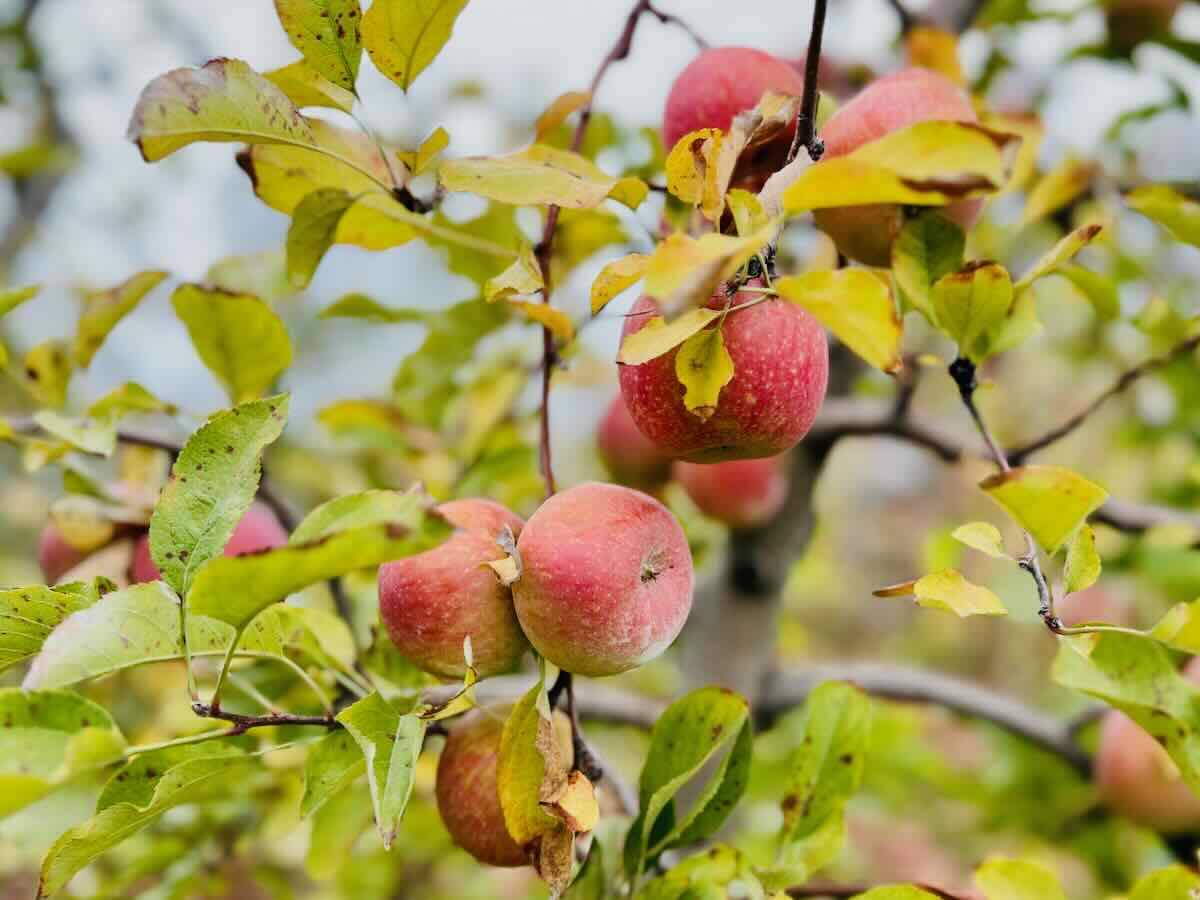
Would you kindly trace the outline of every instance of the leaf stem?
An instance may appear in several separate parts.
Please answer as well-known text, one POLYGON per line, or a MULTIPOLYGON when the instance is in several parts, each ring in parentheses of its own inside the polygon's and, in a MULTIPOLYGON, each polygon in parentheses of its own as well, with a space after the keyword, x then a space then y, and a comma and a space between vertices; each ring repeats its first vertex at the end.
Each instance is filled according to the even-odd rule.
POLYGON ((805 59, 804 83, 795 135, 786 160, 787 164, 795 159, 801 146, 805 147, 811 160, 818 161, 824 153, 824 144, 816 135, 816 118, 819 101, 818 80, 822 41, 826 15, 827 0, 815 0, 811 33, 805 59))

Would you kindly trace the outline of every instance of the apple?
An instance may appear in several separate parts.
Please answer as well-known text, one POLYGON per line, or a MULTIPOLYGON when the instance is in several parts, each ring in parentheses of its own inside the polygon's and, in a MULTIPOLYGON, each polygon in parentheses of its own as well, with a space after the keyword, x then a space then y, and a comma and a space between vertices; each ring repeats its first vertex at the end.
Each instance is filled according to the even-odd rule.
POLYGON ((600 455, 614 480, 632 487, 651 488, 658 486, 668 478, 672 459, 660 450, 650 439, 643 434, 634 421, 622 396, 619 392, 613 400, 598 427, 597 442, 600 455))
POLYGON ((701 512, 735 529, 751 528, 764 524, 775 516, 786 502, 789 486, 786 460, 783 455, 710 464, 679 462, 674 464, 672 474, 701 512))
POLYGON ((464 640, 470 636, 475 667, 482 678, 514 670, 529 646, 516 619, 511 592, 487 564, 506 556, 495 540, 507 526, 515 536, 522 532, 523 520, 503 506, 487 499, 464 499, 441 504, 437 509, 457 530, 442 544, 421 554, 387 563, 380 567, 378 589, 381 618, 396 648, 423 671, 446 678, 461 678, 465 673, 464 640))
POLYGON ((39 538, 38 559, 42 572, 47 584, 55 584, 65 574, 85 559, 90 554, 76 548, 66 541, 59 529, 52 523, 48 523, 42 530, 39 538))
MULTIPOLYGON (((256 500, 248 509, 234 530, 224 549, 224 556, 238 556, 282 546, 288 542, 288 534, 269 507, 256 500)), ((132 565, 132 578, 135 583, 152 582, 160 579, 162 575, 152 559, 148 534, 144 534, 137 542, 132 565)))

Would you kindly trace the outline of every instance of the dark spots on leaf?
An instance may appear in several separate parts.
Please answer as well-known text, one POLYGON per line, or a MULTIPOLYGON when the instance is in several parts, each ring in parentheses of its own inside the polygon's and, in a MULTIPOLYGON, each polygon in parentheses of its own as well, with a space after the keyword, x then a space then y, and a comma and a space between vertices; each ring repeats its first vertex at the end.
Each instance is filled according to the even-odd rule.
POLYGON ((159 774, 157 770, 153 768, 148 768, 145 773, 145 775, 148 779, 152 779, 157 778, 159 774))
POLYGON ((711 732, 711 736, 713 740, 719 739, 722 734, 724 730, 724 726, 721 724, 717 724, 712 727, 711 732))
POLYGON ((781 805, 784 812, 789 813, 795 810, 799 802, 799 799, 797 795, 793 793, 789 793, 783 797, 781 805))
POLYGON ((853 755, 849 753, 839 756, 839 761, 844 765, 849 765, 853 763, 854 759, 853 755))
POLYGON ((226 445, 225 450, 226 454, 231 454, 235 452, 234 447, 231 445, 226 445))
POLYGON ((37 371, 32 366, 28 366, 25 370, 26 375, 30 380, 35 381, 39 380, 39 375, 37 371))

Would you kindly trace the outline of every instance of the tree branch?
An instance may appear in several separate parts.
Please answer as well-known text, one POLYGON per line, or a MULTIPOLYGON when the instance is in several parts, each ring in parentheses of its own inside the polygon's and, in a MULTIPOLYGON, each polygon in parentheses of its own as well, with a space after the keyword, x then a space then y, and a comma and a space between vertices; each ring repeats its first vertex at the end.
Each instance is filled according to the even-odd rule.
POLYGON ((804 82, 795 135, 786 160, 788 164, 796 158, 801 146, 805 147, 811 160, 816 162, 823 155, 824 145, 816 135, 816 118, 819 101, 818 80, 823 33, 825 24, 827 0, 815 0, 811 33, 805 59, 804 82))
POLYGON ((889 4, 896 13, 899 20, 900 31, 901 37, 905 36, 918 24, 916 18, 905 6, 903 0, 888 0, 889 4))
POLYGON ((284 725, 318 726, 333 730, 343 727, 332 715, 312 716, 281 713, 269 713, 265 715, 246 715, 225 711, 216 704, 208 704, 197 702, 192 705, 193 712, 200 717, 231 722, 232 728, 212 735, 216 737, 223 737, 239 735, 256 728, 284 725))

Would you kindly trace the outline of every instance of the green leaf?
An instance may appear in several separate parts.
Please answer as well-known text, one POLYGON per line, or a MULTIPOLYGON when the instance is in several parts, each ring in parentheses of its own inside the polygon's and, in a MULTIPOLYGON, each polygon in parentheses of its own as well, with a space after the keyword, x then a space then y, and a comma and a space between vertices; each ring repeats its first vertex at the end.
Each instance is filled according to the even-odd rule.
MULTIPOLYGON (((334 796, 314 813, 308 851, 305 861, 305 870, 314 880, 323 881, 332 879, 340 872, 359 865, 353 854, 354 846, 372 822, 373 815, 368 785, 359 783, 334 796)), ((361 762, 363 754, 354 747, 361 762)), ((393 865, 391 860, 387 859, 387 865, 393 865)))
POLYGON ((728 816, 745 790, 749 772, 752 738, 748 704, 743 697, 721 688, 701 688, 674 702, 656 722, 639 783, 640 811, 628 834, 625 847, 625 868, 631 876, 643 870, 646 863, 674 845, 699 841, 716 831, 728 816), (675 795, 719 755, 721 751, 726 751, 687 811, 676 810, 675 795))
POLYGON ((467 192, 512 205, 555 205, 571 209, 591 208, 610 198, 635 210, 649 191, 645 183, 634 177, 618 178, 609 175, 582 155, 541 144, 537 144, 506 156, 460 158, 443 162, 439 169, 439 178, 446 191, 467 192))
POLYGON ((217 58, 198 68, 175 69, 151 81, 141 94, 134 109, 127 134, 138 146, 147 162, 155 162, 194 142, 282 143, 312 147, 316 145, 311 126, 281 90, 241 60, 217 58))
POLYGON ((997 858, 988 860, 976 870, 975 879, 988 900, 1067 900, 1062 888, 1053 873, 1041 865, 1030 861, 997 858))
POLYGON ((422 748, 426 726, 426 721, 414 714, 400 715, 376 692, 341 711, 337 717, 359 746, 365 761, 375 819, 385 849, 390 849, 413 788, 416 762, 422 748))
POLYGON ((44 431, 68 443, 74 448, 83 452, 109 457, 115 449, 118 440, 114 420, 88 421, 74 420, 52 410, 41 410, 33 415, 34 420, 44 431))
POLYGON ((636 895, 637 900, 726 900, 730 897, 760 898, 764 896, 763 890, 754 874, 751 863, 741 852, 730 846, 718 844, 675 865, 667 872, 647 883, 636 895))
POLYGON ((548 771, 558 759, 547 760, 544 752, 557 752, 544 681, 540 678, 513 707, 503 728, 497 764, 497 786, 506 827, 513 839, 523 848, 561 827, 559 821, 545 810, 540 803, 542 786, 548 771))
POLYGON ((186 595, 198 569, 209 559, 220 555, 237 525, 256 495, 261 474, 261 451, 281 434, 287 416, 289 400, 285 394, 265 400, 248 402, 216 414, 190 437, 174 463, 171 478, 159 497, 149 528, 151 555, 164 580, 182 595, 186 595))
POLYGON ((175 406, 160 400, 139 384, 132 382, 127 382, 98 399, 89 406, 87 413, 90 418, 99 422, 115 422, 131 414, 164 412, 173 414, 176 410, 175 406))
POLYGON ((54 629, 72 614, 90 606, 96 599, 86 594, 40 586, 29 586, 0 591, 0 672, 36 656, 54 629))
POLYGON ((986 522, 978 521, 965 524, 955 529, 952 533, 952 537, 965 545, 998 559, 1006 559, 1011 558, 1004 549, 1002 536, 999 530, 993 524, 986 522))
POLYGON ((355 203, 356 198, 340 188, 324 188, 315 191, 305 197, 295 209, 286 242, 288 275, 293 287, 304 288, 309 285, 321 261, 334 242, 337 230, 343 217, 355 203))
POLYGON ((343 296, 319 313, 318 318, 324 319, 335 318, 352 318, 387 324, 428 323, 434 318, 429 312, 422 310, 388 307, 361 293, 352 293, 343 296))
POLYGON ((653 317, 638 331, 629 335, 623 340, 618 356, 618 363, 625 365, 639 365, 666 354, 720 317, 722 311, 706 308, 696 308, 687 311, 668 323, 661 317, 653 317))
POLYGON ((1092 306, 1099 317, 1106 320, 1118 318, 1122 312, 1118 288, 1112 279, 1074 264, 1061 264, 1054 273, 1067 278, 1092 306))
POLYGON ((120 321, 135 308, 142 299, 168 277, 168 272, 155 270, 136 274, 121 284, 110 289, 86 294, 83 299, 83 309, 78 322, 74 346, 74 359, 78 368, 87 368, 105 339, 120 321))
POLYGON ((260 397, 292 362, 292 344, 282 320, 266 303, 257 297, 194 284, 185 284, 176 289, 171 300, 177 315, 184 323, 200 358, 222 383, 234 402, 242 402, 260 397))
POLYGON ((40 404, 55 409, 61 409, 65 404, 70 380, 73 370, 70 349, 64 341, 48 340, 35 346, 28 351, 22 362, 23 383, 40 404))
POLYGON ((63 691, 26 692, 18 688, 0 688, 0 719, 4 726, 0 731, 0 818, 32 803, 79 774, 102 767, 120 759, 125 749, 124 738, 104 708, 78 695, 63 691))
POLYGON ((1068 550, 1064 571, 1065 589, 1068 594, 1083 590, 1095 583, 1101 572, 1101 560, 1096 549, 1094 532, 1089 525, 1083 524, 1071 540, 1068 550))
POLYGON ((937 896, 913 885, 888 885, 877 887, 855 896, 852 900, 938 900, 937 896))
POLYGON ((283 247, 255 253, 228 256, 211 265, 205 275, 205 283, 232 293, 253 294, 270 303, 289 298, 295 294, 286 273, 286 253, 283 247))
POLYGON ((204 744, 174 748, 142 755, 114 778, 101 796, 94 817, 64 833, 48 851, 42 865, 37 897, 44 898, 57 893, 85 866, 105 852, 148 825, 169 809, 182 804, 203 802, 228 795, 230 784, 246 777, 256 763, 254 759, 223 743, 209 742, 204 744))
POLYGON ((955 569, 946 569, 923 577, 914 584, 916 602, 921 606, 951 611, 961 617, 976 615, 1007 615, 1007 610, 1000 599, 988 588, 971 583, 955 569))
POLYGON ((702 329, 681 344, 675 359, 676 376, 685 389, 684 404, 687 410, 703 421, 708 419, 716 410, 721 390, 734 378, 734 363, 725 346, 722 330, 719 326, 709 329, 702 329))
POLYGON ((1166 228, 1176 239, 1195 246, 1200 246, 1200 203, 1189 199, 1166 185, 1140 187, 1128 195, 1127 202, 1134 209, 1166 228))
POLYGON ((593 315, 598 314, 612 299, 642 278, 649 259, 647 255, 635 253, 621 257, 606 264, 597 275, 592 285, 590 295, 591 310, 593 315))
POLYGON ((1177 865, 1151 872, 1136 883, 1129 894, 1128 900, 1162 900, 1162 898, 1187 898, 1200 896, 1200 875, 1181 865, 1177 865))
POLYGON ((965 244, 965 234, 959 225, 937 212, 930 211, 908 219, 892 245, 892 271, 902 299, 914 308, 922 312, 931 322, 935 322, 932 300, 932 287, 940 279, 957 271, 962 267, 965 244))
POLYGON ((276 11, 290 42, 301 53, 308 64, 324 78, 345 90, 354 93, 361 57, 359 29, 362 12, 358 0, 275 0, 276 11))
POLYGON ((1014 291, 1019 292, 1024 290, 1039 278, 1054 272, 1071 259, 1097 236, 1102 229, 1100 224, 1092 224, 1080 228, 1066 235, 1034 264, 1031 268, 1014 286, 1014 291))
POLYGON ((306 759, 304 777, 304 793, 301 801, 300 814, 304 818, 315 812, 365 772, 365 757, 355 738, 346 729, 332 732, 319 740, 309 751, 306 759))
POLYGON ((414 81, 433 61, 449 39, 458 16, 467 5, 468 0, 374 0, 362 23, 362 40, 372 61, 380 72, 407 91, 414 81))
POLYGON ((790 760, 790 781, 782 802, 784 821, 780 834, 777 865, 801 883, 834 859, 845 841, 844 808, 861 783, 872 728, 873 710, 871 700, 857 688, 841 682, 828 682, 818 686, 806 700, 799 728, 800 742, 790 760))
POLYGON ((974 262, 957 272, 942 277, 932 286, 931 303, 936 324, 958 344, 959 354, 979 363, 990 354, 990 342, 985 339, 989 332, 1004 321, 1013 303, 1013 288, 1008 271, 996 263, 974 262))
POLYGON ((1179 603, 1172 607, 1149 632, 1150 636, 1173 648, 1193 655, 1200 654, 1200 600, 1187 603, 1179 603))
POLYGON ((769 225, 769 218, 758 196, 745 190, 736 188, 731 190, 726 194, 725 201, 734 220, 736 232, 740 237, 746 237, 754 234, 769 225))
POLYGON ((902 337, 902 323, 887 284, 873 273, 863 269, 843 269, 835 271, 815 271, 776 280, 775 287, 781 296, 798 304, 834 333, 836 337, 867 363, 886 372, 895 372, 901 365, 900 349, 902 337))
POLYGON ((29 285, 16 288, 6 288, 0 289, 0 317, 4 316, 38 294, 41 289, 41 285, 29 285))
POLYGON ((315 107, 336 109, 346 113, 350 113, 356 100, 354 93, 326 79, 320 74, 306 61, 301 60, 277 69, 263 73, 264 77, 278 87, 298 108, 315 107))
POLYGON ((563 896, 563 900, 604 900, 608 897, 603 849, 602 844, 594 837, 586 859, 567 891, 563 896))
POLYGON ((1031 465, 992 475, 980 482, 980 487, 1009 512, 1022 528, 1031 533, 1039 545, 1047 552, 1055 553, 1086 519, 1109 496, 1104 489, 1069 469, 1053 466, 1031 465))
POLYGON ((1086 190, 1097 171, 1097 166, 1091 162, 1074 159, 1068 157, 1041 179, 1029 192, 1021 221, 1022 225, 1030 224, 1067 206, 1086 190))

